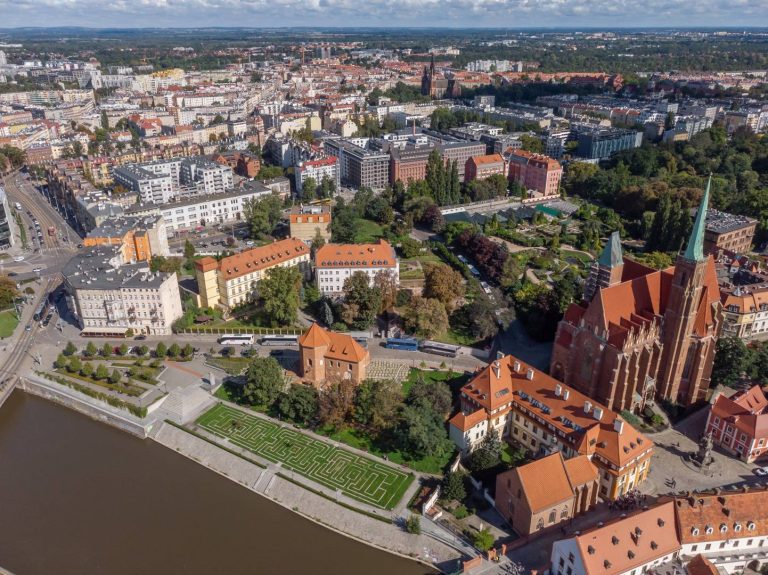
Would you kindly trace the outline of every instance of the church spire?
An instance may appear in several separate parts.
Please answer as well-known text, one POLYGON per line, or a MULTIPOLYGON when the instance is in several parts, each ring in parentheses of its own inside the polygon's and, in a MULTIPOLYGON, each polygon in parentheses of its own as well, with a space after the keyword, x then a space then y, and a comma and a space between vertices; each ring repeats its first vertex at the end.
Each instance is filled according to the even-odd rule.
POLYGON ((703 248, 706 223, 706 217, 709 199, 711 182, 711 175, 710 175, 701 203, 697 211, 696 217, 690 237, 683 256, 686 260, 693 261, 700 261, 704 260, 703 248))
POLYGON ((619 231, 613 231, 601 254, 598 261, 599 265, 604 267, 611 268, 624 264, 619 231))

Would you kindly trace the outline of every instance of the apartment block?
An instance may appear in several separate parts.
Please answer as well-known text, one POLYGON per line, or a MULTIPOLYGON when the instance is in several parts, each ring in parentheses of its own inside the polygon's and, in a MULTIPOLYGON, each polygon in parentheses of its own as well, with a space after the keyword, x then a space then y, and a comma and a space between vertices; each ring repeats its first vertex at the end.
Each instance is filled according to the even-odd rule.
POLYGON ((119 217, 106 219, 98 226, 89 232, 82 242, 84 246, 89 247, 103 245, 116 245, 121 247, 123 261, 128 262, 149 261, 154 256, 170 256, 165 221, 162 216, 149 216, 147 217, 119 217))
POLYGON ((518 183, 526 190, 532 191, 531 199, 538 200, 559 197, 559 187, 562 175, 562 167, 558 161, 545 155, 536 154, 520 149, 510 151, 508 155, 509 167, 508 179, 518 183))

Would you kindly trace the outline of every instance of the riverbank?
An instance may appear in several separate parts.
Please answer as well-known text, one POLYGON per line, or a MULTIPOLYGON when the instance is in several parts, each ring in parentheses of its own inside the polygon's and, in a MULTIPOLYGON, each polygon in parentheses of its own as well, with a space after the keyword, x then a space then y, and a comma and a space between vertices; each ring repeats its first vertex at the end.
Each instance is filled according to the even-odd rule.
POLYGON ((74 390, 37 376, 20 379, 19 388, 141 438, 147 438, 189 459, 298 515, 344 536, 377 549, 419 562, 432 568, 452 568, 461 557, 461 553, 448 545, 426 535, 415 535, 405 532, 401 526, 408 512, 401 507, 401 513, 370 513, 356 505, 348 505, 340 495, 338 502, 332 495, 305 485, 307 480, 275 465, 265 465, 253 458, 243 449, 220 446, 216 440, 199 437, 185 427, 163 420, 163 408, 151 412, 147 418, 141 419, 74 390))

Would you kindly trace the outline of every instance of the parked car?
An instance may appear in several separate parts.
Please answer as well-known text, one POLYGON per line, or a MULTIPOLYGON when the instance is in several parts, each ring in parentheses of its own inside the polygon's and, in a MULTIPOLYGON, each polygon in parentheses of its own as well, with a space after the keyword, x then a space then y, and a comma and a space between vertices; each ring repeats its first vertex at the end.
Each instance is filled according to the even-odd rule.
POLYGON ((21 262, 25 260, 24 256, 15 256, 14 258, 13 256, 13 261, 16 262, 21 262))
POLYGON ((36 267, 31 270, 35 273, 39 273, 43 271, 44 268, 40 267, 36 267))
POLYGON ((755 474, 759 476, 768 476, 768 467, 759 467, 754 470, 755 474))
POLYGON ((144 335, 138 335, 134 337, 134 340, 140 340, 138 341, 146 340, 146 336, 144 335))

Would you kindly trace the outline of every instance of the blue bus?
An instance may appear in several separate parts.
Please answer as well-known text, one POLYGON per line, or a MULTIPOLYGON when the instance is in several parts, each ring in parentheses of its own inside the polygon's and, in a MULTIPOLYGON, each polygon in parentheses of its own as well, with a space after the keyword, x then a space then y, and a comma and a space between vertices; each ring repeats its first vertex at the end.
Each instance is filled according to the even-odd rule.
POLYGON ((418 340, 414 338, 388 338, 385 343, 385 347, 391 349, 395 349, 409 351, 418 351, 418 340))

